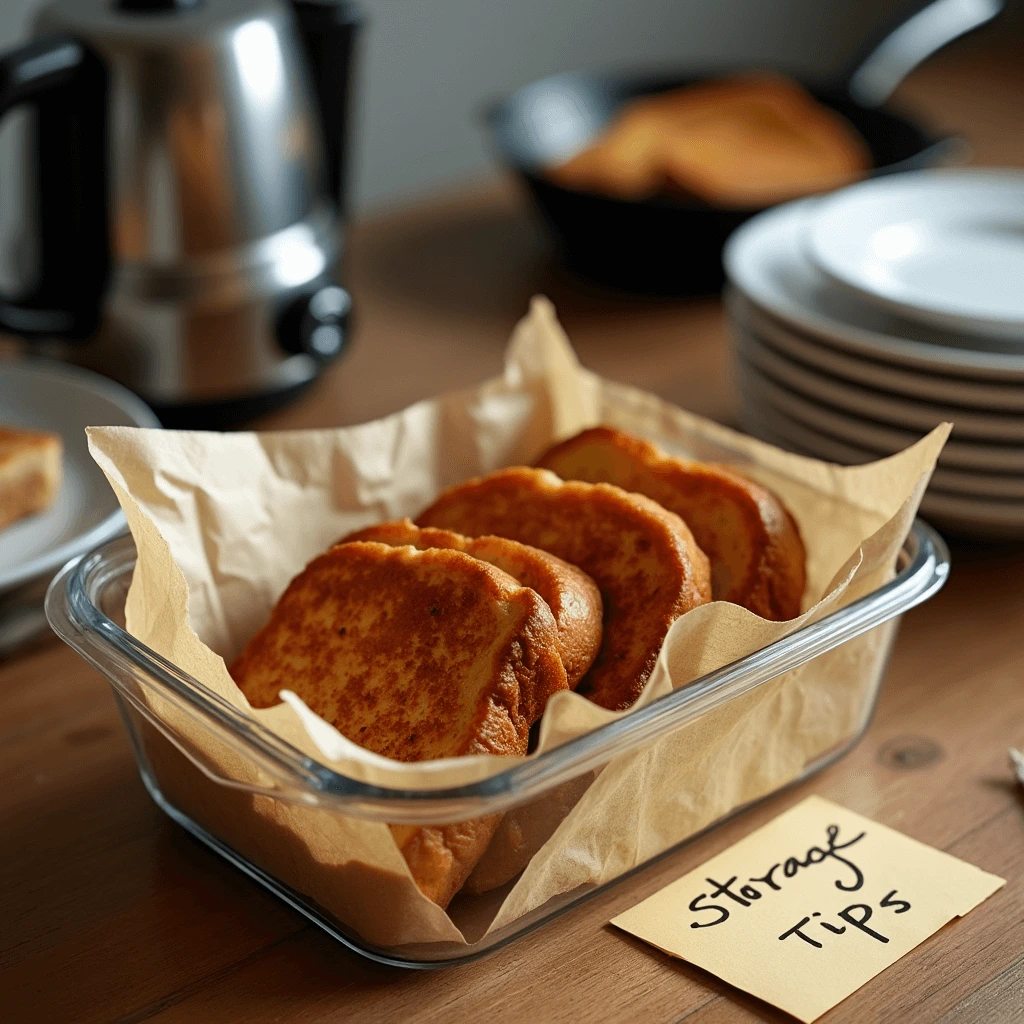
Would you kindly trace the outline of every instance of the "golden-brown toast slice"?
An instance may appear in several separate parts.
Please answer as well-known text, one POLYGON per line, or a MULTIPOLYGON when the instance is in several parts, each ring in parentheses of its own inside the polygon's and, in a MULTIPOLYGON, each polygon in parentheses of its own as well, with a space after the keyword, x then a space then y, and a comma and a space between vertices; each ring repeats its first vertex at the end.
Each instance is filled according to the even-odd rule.
POLYGON ((606 484, 567 483, 545 470, 517 467, 459 484, 443 493, 416 521, 421 525, 450 529, 470 536, 501 535, 546 550, 584 570, 598 584, 604 607, 604 634, 597 658, 577 689, 604 708, 625 709, 636 700, 653 669, 668 627, 683 613, 710 600, 709 564, 684 522, 649 499, 606 484))
POLYGON ((574 689, 595 658, 600 645, 602 633, 602 605, 599 590, 593 580, 580 569, 547 552, 504 537, 491 536, 469 538, 449 530, 417 527, 410 519, 377 524, 346 536, 340 543, 355 541, 373 541, 396 546, 410 545, 418 549, 439 548, 459 550, 494 565, 522 584, 536 591, 550 607, 558 629, 558 648, 566 673, 569 688, 574 689))
MULTIPOLYGON (((294 690, 310 708, 353 741, 378 754, 406 761, 477 754, 525 755, 530 727, 553 692, 566 688, 566 675, 557 651, 557 630, 550 609, 539 595, 491 565, 462 552, 361 542, 338 545, 312 561, 288 586, 271 615, 231 666, 231 675, 255 708, 278 704, 280 689, 294 690)), ((422 892, 445 907, 485 849, 501 816, 436 827, 393 826, 393 833, 422 892)))
POLYGON ((647 441, 609 427, 595 427, 552 447, 537 463, 565 479, 613 483, 629 491, 644 494, 684 519, 710 561, 713 597, 739 604, 765 618, 780 621, 799 616, 805 581, 805 550, 796 524, 778 496, 725 466, 691 462, 667 456, 647 441))
POLYGON ((62 476, 62 440, 57 434, 0 425, 0 530, 29 515, 44 511, 52 505, 60 488, 62 476))

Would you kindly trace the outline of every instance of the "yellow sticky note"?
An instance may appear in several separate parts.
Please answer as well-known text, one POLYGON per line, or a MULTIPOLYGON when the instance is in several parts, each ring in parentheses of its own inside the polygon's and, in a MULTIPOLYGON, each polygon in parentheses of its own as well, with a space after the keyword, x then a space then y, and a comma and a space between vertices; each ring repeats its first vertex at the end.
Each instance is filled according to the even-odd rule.
POLYGON ((809 1024, 957 916, 964 915, 1005 884, 1004 880, 821 798, 811 796, 700 867, 614 919, 611 923, 668 953, 691 962, 809 1024))

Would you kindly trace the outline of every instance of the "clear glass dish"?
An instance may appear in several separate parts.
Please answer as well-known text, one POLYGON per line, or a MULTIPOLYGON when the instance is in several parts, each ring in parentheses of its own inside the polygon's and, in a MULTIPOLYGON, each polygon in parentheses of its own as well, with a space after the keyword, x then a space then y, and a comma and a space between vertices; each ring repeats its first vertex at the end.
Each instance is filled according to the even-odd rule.
MULTIPOLYGON (((408 967, 439 967, 472 960, 522 935, 607 886, 582 886, 558 896, 504 927, 484 934, 497 901, 514 883, 482 896, 456 898, 448 912, 468 941, 393 946, 369 941, 324 907, 323 890, 290 850, 276 851, 253 834, 252 820, 240 815, 241 802, 283 801, 293 813, 371 819, 394 824, 437 824, 461 821, 526 805, 554 789, 593 774, 608 763, 720 712, 752 691, 797 670, 821 675, 821 687, 828 687, 829 656, 844 644, 844 656, 856 657, 863 684, 841 741, 815 753, 786 784, 808 777, 853 748, 870 721, 901 614, 938 592, 949 574, 949 554, 944 542, 929 526, 917 520, 901 552, 895 577, 877 590, 766 647, 705 676, 620 719, 485 780, 457 788, 409 791, 376 787, 338 774, 266 730, 123 630, 123 608, 136 558, 131 537, 122 537, 65 566, 51 584, 46 601, 47 616, 56 633, 109 679, 132 742, 142 779, 155 802, 184 828, 348 947, 379 962, 408 967), (219 756, 211 759, 154 713, 153 705, 163 702, 204 734, 207 753, 216 743, 219 756)), ((667 836, 645 863, 701 833, 750 803, 743 800, 689 833, 667 836)), ((605 884, 614 884, 642 864, 635 864, 605 884)))

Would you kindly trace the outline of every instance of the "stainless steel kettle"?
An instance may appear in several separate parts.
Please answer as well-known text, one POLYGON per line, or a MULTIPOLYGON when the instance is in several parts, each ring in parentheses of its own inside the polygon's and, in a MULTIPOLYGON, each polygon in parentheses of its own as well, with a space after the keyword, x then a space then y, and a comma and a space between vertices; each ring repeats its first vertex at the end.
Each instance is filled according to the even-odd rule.
POLYGON ((22 251, 35 253, 35 283, 25 295, 0 298, 0 330, 20 336, 45 352, 93 368, 122 382, 149 402, 167 425, 227 426, 277 407, 308 384, 345 347, 350 301, 338 280, 345 207, 345 155, 353 43, 361 15, 354 3, 334 0, 56 0, 37 17, 34 41, 0 58, 0 113, 25 103, 36 108, 26 195, 19 200, 30 219, 22 251))

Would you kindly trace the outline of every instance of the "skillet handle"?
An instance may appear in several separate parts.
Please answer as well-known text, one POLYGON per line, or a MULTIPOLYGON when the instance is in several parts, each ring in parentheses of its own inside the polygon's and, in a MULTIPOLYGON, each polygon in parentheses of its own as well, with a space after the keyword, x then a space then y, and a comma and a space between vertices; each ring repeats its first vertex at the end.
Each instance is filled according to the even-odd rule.
POLYGON ((852 99, 864 106, 875 107, 885 103, 903 79, 922 62, 952 41, 990 21, 1002 10, 1005 0, 935 0, 893 29, 857 63, 855 69, 847 78, 847 90, 852 99))

